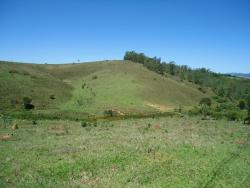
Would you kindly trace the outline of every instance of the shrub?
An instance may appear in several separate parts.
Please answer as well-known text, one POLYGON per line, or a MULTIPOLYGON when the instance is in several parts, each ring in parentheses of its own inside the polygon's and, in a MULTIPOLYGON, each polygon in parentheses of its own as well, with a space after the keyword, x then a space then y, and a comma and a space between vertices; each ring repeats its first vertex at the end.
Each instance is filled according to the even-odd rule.
POLYGON ((250 124, 250 95, 249 93, 247 100, 247 116, 244 120, 244 124, 250 124))
POLYGON ((50 99, 55 100, 53 99, 57 99, 56 98, 54 94, 51 94, 50 97, 50 99))
POLYGON ((23 104, 25 109, 30 110, 30 109, 34 109, 34 105, 30 102, 32 102, 32 99, 28 97, 24 97, 23 100, 23 104))
POLYGON ((239 120, 240 118, 238 113, 236 112, 238 111, 231 110, 233 111, 228 111, 226 115, 228 120, 233 121, 239 120))
POLYGON ((81 122, 81 127, 87 127, 88 126, 88 122, 84 121, 81 122))
POLYGON ((8 71, 10 72, 8 73, 13 74, 19 74, 19 71, 13 69, 8 71))
POLYGON ((200 113, 200 109, 199 108, 195 106, 196 107, 194 107, 188 111, 188 115, 193 116, 199 115, 200 113))
POLYGON ((224 118, 223 117, 223 114, 220 112, 212 111, 211 114, 212 117, 217 120, 220 119, 224 118))
POLYGON ((238 107, 243 110, 244 108, 245 110, 245 105, 246 107, 245 102, 244 100, 240 100, 238 104, 238 107))
POLYGON ((206 90, 201 86, 199 86, 198 89, 200 92, 205 93, 206 93, 206 90))
POLYGON ((81 121, 81 127, 85 127, 83 128, 87 127, 91 127, 92 126, 97 127, 97 121, 95 121, 92 123, 85 120, 83 121, 81 121))
POLYGON ((94 80, 98 78, 97 75, 95 75, 91 78, 94 80))
POLYGON ((227 102, 226 98, 223 98, 219 97, 216 101, 219 103, 223 103, 227 102))
POLYGON ((207 116, 211 114, 211 110, 209 106, 205 104, 202 104, 200 108, 200 112, 202 115, 202 116, 206 118, 207 116))
POLYGON ((212 100, 211 99, 206 97, 207 98, 202 98, 199 103, 200 105, 204 105, 211 106, 212 104, 212 100))

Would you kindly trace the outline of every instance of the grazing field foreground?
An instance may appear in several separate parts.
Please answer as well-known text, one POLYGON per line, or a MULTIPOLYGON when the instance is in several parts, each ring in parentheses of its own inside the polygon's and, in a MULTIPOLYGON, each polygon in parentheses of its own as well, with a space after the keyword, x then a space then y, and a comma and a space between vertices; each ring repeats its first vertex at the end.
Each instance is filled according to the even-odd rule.
POLYGON ((90 124, 83 124, 79 122, 63 121, 39 121, 35 124, 25 120, 15 120, 19 128, 13 131, 10 127, 0 127, 0 136, 13 133, 11 138, 0 142, 0 187, 126 187, 226 187, 250 187, 250 149, 249 145, 250 127, 234 122, 208 120, 204 121, 194 118, 185 118, 168 117, 164 118, 109 121, 100 121, 90 124))

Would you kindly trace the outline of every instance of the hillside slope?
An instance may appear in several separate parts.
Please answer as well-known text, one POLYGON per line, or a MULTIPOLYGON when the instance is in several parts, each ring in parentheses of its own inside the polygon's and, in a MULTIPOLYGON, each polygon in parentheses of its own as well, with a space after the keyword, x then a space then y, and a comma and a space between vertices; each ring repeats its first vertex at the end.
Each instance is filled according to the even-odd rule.
POLYGON ((22 105, 22 98, 26 96, 31 97, 35 106, 36 110, 42 110, 55 109, 65 111, 76 111, 97 114, 101 114, 107 109, 115 109, 121 112, 135 112, 158 111, 165 111, 170 110, 180 105, 187 106, 197 104, 200 99, 213 94, 209 91, 205 94, 199 91, 195 85, 188 84, 184 82, 180 82, 170 77, 164 77, 145 68, 141 65, 126 61, 107 61, 103 62, 99 62, 75 64, 51 65, 43 65, 14 63, 0 62, 0 103, 2 108, 6 109, 14 108, 19 109, 22 105), (55 100, 50 98, 51 94, 55 96, 55 100))

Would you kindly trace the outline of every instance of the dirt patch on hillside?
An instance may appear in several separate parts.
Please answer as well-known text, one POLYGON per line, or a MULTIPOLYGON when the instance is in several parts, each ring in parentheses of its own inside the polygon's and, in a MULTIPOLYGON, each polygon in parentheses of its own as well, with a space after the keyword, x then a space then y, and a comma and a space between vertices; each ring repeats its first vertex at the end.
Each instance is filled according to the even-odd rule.
POLYGON ((169 111, 173 109, 174 108, 163 105, 153 103, 147 102, 145 103, 146 105, 158 110, 158 111, 163 112, 169 111))

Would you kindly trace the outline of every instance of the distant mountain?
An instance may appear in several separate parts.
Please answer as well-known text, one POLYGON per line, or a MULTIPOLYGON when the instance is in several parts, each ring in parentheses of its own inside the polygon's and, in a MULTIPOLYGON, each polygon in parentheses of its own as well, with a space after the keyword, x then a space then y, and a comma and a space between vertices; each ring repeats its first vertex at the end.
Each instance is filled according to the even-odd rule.
POLYGON ((230 75, 240 77, 246 78, 250 79, 250 73, 244 73, 246 74, 242 73, 230 73, 230 75))

